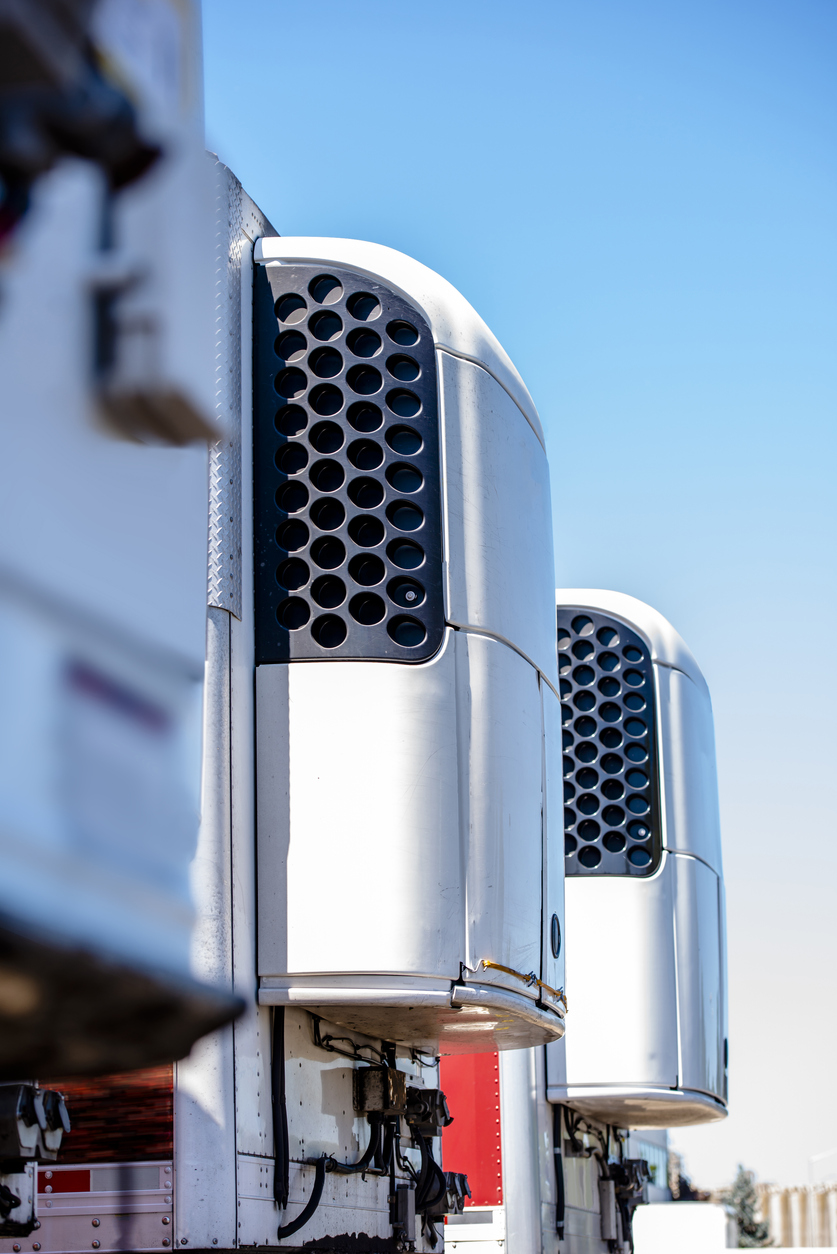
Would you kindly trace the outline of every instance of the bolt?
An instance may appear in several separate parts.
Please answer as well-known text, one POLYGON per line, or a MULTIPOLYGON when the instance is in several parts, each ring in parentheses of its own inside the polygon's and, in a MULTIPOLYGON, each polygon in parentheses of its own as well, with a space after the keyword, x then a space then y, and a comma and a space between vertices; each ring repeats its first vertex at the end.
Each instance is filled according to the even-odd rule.
POLYGON ((181 1238, 181 1245, 184 1245, 188 1244, 188 1240, 185 1238, 181 1238))
POLYGON ((405 598, 409 603, 415 600, 417 595, 414 591, 410 590, 405 594, 405 598))

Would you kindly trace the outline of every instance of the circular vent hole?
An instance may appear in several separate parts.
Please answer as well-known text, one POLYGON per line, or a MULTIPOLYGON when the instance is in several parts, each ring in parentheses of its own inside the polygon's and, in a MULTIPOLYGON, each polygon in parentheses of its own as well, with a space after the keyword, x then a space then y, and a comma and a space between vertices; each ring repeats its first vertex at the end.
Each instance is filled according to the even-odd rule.
POLYGON ((305 523, 297 519, 289 519, 278 528, 276 535, 277 545, 288 552, 294 552, 304 548, 309 540, 309 530, 305 523))
MULTIPOLYGON (((332 537, 322 537, 314 542, 310 551, 311 558, 321 569, 332 570, 342 565, 346 555, 345 547, 339 539, 332 537)), ((336 502, 328 502, 328 504, 336 504, 336 502)))
POLYGON ((309 439, 314 448, 321 454, 330 454, 339 450, 342 446, 344 438, 342 429, 337 423, 327 421, 318 423, 313 427, 309 435, 309 439))
POLYGON ((339 337, 343 328, 342 320, 337 313, 330 311, 320 311, 311 317, 308 324, 311 334, 321 342, 331 341, 339 337))
POLYGON ((343 484, 345 477, 345 472, 339 462, 329 459, 323 459, 314 463, 310 471, 310 479, 319 492, 333 492, 338 490, 343 484))
POLYGON ((387 404, 393 413, 401 417, 415 417, 420 412, 421 403, 417 395, 407 389, 396 389, 387 394, 387 404))
POLYGON ((345 519, 345 508, 339 500, 333 499, 322 499, 315 502, 310 513, 311 519, 320 530, 331 531, 338 529, 343 523, 345 519))
POLYGON ((279 373, 276 377, 274 383, 275 389, 279 395, 289 399, 295 399, 303 395, 307 387, 307 377, 302 371, 295 367, 289 367, 279 373))
POLYGON ((349 533, 353 541, 358 545, 365 548, 374 547, 382 541, 385 533, 383 523, 373 515, 357 515, 349 521, 349 533))
POLYGON ((403 531, 414 531, 420 528, 425 520, 422 510, 413 503, 405 501, 394 501, 387 508, 387 517, 393 526, 403 531))
POLYGON ((361 509, 373 509, 380 505, 384 498, 384 488, 380 482, 370 477, 362 477, 351 480, 348 489, 348 494, 353 503, 361 509))
POLYGON ((336 377, 342 369, 343 361, 341 354, 335 349, 328 347, 316 349, 309 357, 309 368, 317 377, 327 379, 336 377))
POLYGON ((354 429, 360 432, 370 432, 378 430, 383 422, 383 416, 380 409, 371 402, 354 402, 347 411, 347 417, 350 424, 354 429))
POLYGON ((293 362, 301 359, 305 354, 307 347, 307 341, 304 335, 298 331, 287 331, 277 337, 274 346, 274 350, 279 357, 287 362, 293 362))
POLYGON ((361 365, 355 365, 347 373, 347 382, 354 392, 364 396, 374 394, 382 388, 382 378, 378 370, 371 366, 361 365))
POLYGON ((322 648, 329 649, 337 648, 345 641, 347 633, 347 626, 339 616, 331 614, 326 614, 317 618, 312 625, 311 632, 315 640, 322 648))
POLYGON ((277 412, 274 420, 277 431, 286 436, 295 436, 301 433, 307 425, 308 418, 304 409, 297 405, 287 405, 277 412))
POLYGON ((310 616, 310 608, 304 599, 296 597, 289 597, 282 601, 277 608, 276 617, 281 626, 288 630, 297 630, 305 626, 310 616))
POLYGON ((381 465, 384 459, 384 452, 380 445, 371 440, 356 440, 348 447, 348 457, 352 464, 358 469, 367 471, 375 469, 381 465))
POLYGON ((323 384, 314 388, 309 397, 309 403, 314 412, 321 416, 333 416, 339 412, 343 404, 343 396, 338 388, 330 384, 323 384))
POLYGON ((387 553, 390 560, 397 568, 408 570, 415 569, 421 566, 424 560, 424 552, 422 548, 413 542, 404 540, 396 540, 391 542, 387 549, 387 553))
POLYGON ((291 591, 295 591, 305 586, 309 578, 309 569, 306 563, 298 558, 291 558, 280 565, 277 570, 276 577, 280 585, 291 591))
POLYGON ((318 304, 334 304, 339 301, 343 293, 343 289, 340 282, 334 275, 323 274, 312 279, 308 286, 309 294, 318 304))
POLYGON ((360 321, 370 321, 375 319, 380 315, 381 307, 379 300, 371 294, 364 292, 356 292, 347 299, 347 308, 352 317, 360 321))
POLYGON ((287 513, 297 512, 305 507, 308 502, 309 496, 308 490, 304 484, 298 481, 290 481, 279 487, 276 493, 276 503, 279 509, 287 513))
POLYGON ((398 426, 390 429, 386 436, 387 442, 394 452, 402 456, 414 455, 421 450, 423 442, 419 433, 410 427, 398 426))
POLYGON ((349 609, 353 618, 362 625, 373 625, 382 621, 386 613, 386 607, 380 596, 372 593, 360 593, 353 597, 349 605, 349 609))
POLYGON ((280 322, 293 325, 303 321, 307 307, 306 301, 298 293, 290 293, 279 297, 274 305, 275 314, 280 322))
POLYGON ((387 325, 387 333, 390 339, 401 346, 406 347, 413 345, 417 342, 419 337, 417 329, 411 324, 404 320, 394 320, 387 325))
MULTIPOLYGON (((589 763, 596 760, 598 753, 596 745, 588 741, 585 741, 578 744, 575 750, 575 754, 578 760, 584 763, 589 763)), ((593 722, 593 720, 584 720, 587 722, 593 722)))
POLYGON ((417 380, 420 374, 420 368, 418 362, 410 356, 404 355, 393 355, 387 361, 387 369, 392 376, 402 382, 411 382, 417 380))
POLYGON ((297 474, 306 467, 308 460, 308 452, 302 444, 290 443, 280 447, 277 452, 275 460, 278 469, 283 473, 289 475, 297 474))
POLYGON ((388 482, 394 490, 400 493, 414 493, 421 489, 423 482, 423 477, 420 471, 414 466, 404 463, 396 463, 387 468, 386 477, 388 482))
POLYGON ((404 578, 398 578, 390 581, 387 588, 388 595, 393 602, 403 608, 416 608, 424 602, 426 593, 422 585, 415 580, 404 578))
POLYGON ((364 587, 370 587, 379 584, 385 576, 386 570, 384 563, 378 556, 367 554, 358 554, 351 559, 349 565, 349 572, 354 581, 364 587))
POLYGON ((313 584, 311 590, 311 595, 318 605, 326 609, 332 609, 342 604, 346 595, 345 585, 341 579, 334 575, 320 576, 313 584))
POLYGON ((423 624, 416 619, 404 615, 393 618, 388 624, 387 629, 389 634, 395 643, 403 647, 414 648, 419 646, 425 641, 427 633, 423 624))
POLYGON ((380 336, 370 328, 362 327, 350 332, 347 338, 347 344, 353 355, 365 358, 371 358, 381 351, 382 343, 380 336))

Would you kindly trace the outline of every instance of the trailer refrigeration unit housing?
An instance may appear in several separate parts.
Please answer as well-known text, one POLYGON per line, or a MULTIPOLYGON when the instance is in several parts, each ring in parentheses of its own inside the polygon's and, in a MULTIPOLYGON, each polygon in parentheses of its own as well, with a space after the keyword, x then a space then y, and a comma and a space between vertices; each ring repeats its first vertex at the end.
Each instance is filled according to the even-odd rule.
POLYGON ((278 238, 228 170, 216 166, 216 388, 229 437, 212 448, 203 817, 192 877, 198 912, 194 969, 244 1000, 248 1009, 234 1025, 204 1038, 176 1068, 117 1076, 69 1091, 77 1118, 59 1162, 39 1174, 40 1250, 308 1247, 339 1251, 441 1250, 443 1215, 461 1209, 468 1183, 452 1162, 441 1172, 439 1133, 451 1118, 438 1082, 437 1053, 541 1046, 563 1035, 563 855, 561 851, 560 711, 555 643, 549 475, 540 424, 528 393, 502 349, 465 300, 437 275, 393 250, 356 241, 278 238))
POLYGON ((449 1217, 446 1245, 469 1254, 553 1252, 588 1254, 631 1248, 630 1216, 652 1187, 666 1186, 661 1162, 652 1174, 638 1147, 642 1129, 660 1129, 722 1119, 727 1105, 726 967, 723 886, 712 714, 708 689, 696 662, 678 634, 659 613, 627 595, 596 590, 560 590, 556 597, 563 726, 568 983, 572 1028, 566 1038, 540 1049, 489 1058, 443 1059, 441 1080, 460 1119, 445 1135, 444 1147, 470 1174, 473 1196, 462 1215, 449 1217))

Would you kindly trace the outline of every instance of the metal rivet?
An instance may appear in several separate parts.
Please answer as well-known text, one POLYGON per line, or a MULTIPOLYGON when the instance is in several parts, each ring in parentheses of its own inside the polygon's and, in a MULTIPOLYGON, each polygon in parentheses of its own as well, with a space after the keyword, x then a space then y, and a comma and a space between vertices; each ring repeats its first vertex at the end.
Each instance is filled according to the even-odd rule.
POLYGON ((34 1242, 33 1247, 32 1247, 34 1251, 38 1251, 42 1248, 41 1247, 40 1243, 36 1242, 35 1244, 34 1242))
POLYGON ((170 1224, 171 1221, 169 1216, 165 1216, 162 1218, 162 1222, 165 1226, 166 1225, 170 1224))
POLYGON ((16 1254, 21 1250, 21 1247, 18 1243, 14 1244, 12 1248, 15 1253, 16 1254))
POLYGON ((185 1238, 181 1238, 181 1245, 184 1245, 188 1244, 188 1240, 185 1238))
POLYGON ((164 1172, 166 1174, 171 1174, 171 1170, 172 1170, 170 1166, 166 1166, 168 1167, 165 1167, 164 1172))
POLYGON ((95 1217, 92 1221, 92 1226, 96 1227, 100 1226, 100 1219, 95 1217))
POLYGON ((95 1239, 92 1243, 92 1248, 96 1249, 100 1248, 100 1241, 95 1239))
POLYGON ((35 1220, 34 1227, 36 1230, 40 1228, 41 1224, 39 1220, 35 1220))
POLYGON ((46 1180, 47 1179, 51 1179, 53 1178, 53 1174, 52 1170, 48 1170, 44 1172, 46 1180))
POLYGON ((162 1242, 163 1247, 164 1246, 169 1246, 170 1242, 168 1238, 164 1238, 162 1242))

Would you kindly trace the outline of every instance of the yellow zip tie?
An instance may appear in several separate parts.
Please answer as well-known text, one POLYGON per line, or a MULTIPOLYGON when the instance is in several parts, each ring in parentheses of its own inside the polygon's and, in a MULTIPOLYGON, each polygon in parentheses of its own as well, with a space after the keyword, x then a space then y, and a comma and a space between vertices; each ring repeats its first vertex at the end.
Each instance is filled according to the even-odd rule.
POLYGON ((556 990, 539 979, 532 971, 527 975, 490 960, 482 959, 480 965, 484 968, 496 969, 520 979, 529 987, 536 986, 544 990, 564 1004, 565 1010, 568 1010, 567 1000, 563 989, 556 990))

